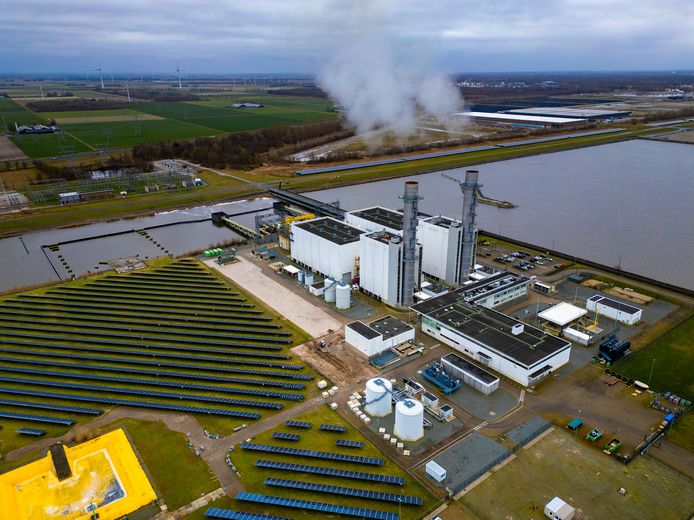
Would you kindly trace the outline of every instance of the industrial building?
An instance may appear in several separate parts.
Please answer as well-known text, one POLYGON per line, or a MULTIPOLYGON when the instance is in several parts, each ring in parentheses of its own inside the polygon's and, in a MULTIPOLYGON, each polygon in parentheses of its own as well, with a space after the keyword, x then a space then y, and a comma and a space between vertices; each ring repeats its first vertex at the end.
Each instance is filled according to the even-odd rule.
POLYGON ((384 231, 395 234, 401 234, 403 230, 403 214, 396 211, 378 206, 352 211, 345 214, 345 222, 355 227, 369 232, 384 231))
POLYGON ((466 112, 453 114, 455 115, 465 117, 476 123, 482 125, 505 126, 517 126, 534 128, 574 129, 583 127, 589 120, 581 118, 553 117, 533 115, 524 115, 508 113, 466 112))
POLYGON ((526 297, 528 293, 528 288, 531 282, 529 278, 506 271, 500 271, 484 279, 465 286, 452 292, 459 293, 465 301, 491 309, 514 300, 526 297))
POLYGON ((569 342, 530 326, 494 310, 466 302, 463 294, 459 290, 417 304, 412 307, 422 318, 422 331, 457 350, 487 368, 504 375, 524 386, 533 385, 569 361, 571 346, 569 342))
POLYGON ((356 321, 349 324, 345 325, 345 341, 356 348, 364 354, 369 357, 379 353, 389 348, 395 347, 403 343, 414 340, 415 334, 415 329, 411 326, 391 316, 386 316, 366 324, 360 321, 356 321))
POLYGON ((459 284, 460 259, 462 244, 462 226, 461 221, 442 216, 436 216, 419 220, 417 236, 419 242, 422 246, 421 268, 422 272, 434 279, 453 284, 459 284))
POLYGON ((631 111, 621 111, 598 109, 577 108, 565 107, 531 107, 533 108, 515 109, 506 111, 507 114, 514 114, 528 116, 534 116, 584 119, 592 122, 603 121, 609 121, 626 118, 631 115, 631 111))
POLYGON ((327 277, 347 283, 351 282, 357 274, 355 260, 358 255, 360 238, 364 231, 330 217, 324 217, 291 224, 290 240, 291 244, 291 260, 327 277))
POLYGON ((586 304, 586 308, 590 311, 597 312, 598 314, 629 325, 633 325, 641 319, 642 313, 642 309, 598 294, 587 299, 586 304))
POLYGON ((441 358, 441 363, 448 374, 461 380, 468 385, 482 393, 488 395, 495 391, 499 387, 500 379, 496 376, 476 365, 466 360, 460 356, 454 353, 450 353, 441 358))

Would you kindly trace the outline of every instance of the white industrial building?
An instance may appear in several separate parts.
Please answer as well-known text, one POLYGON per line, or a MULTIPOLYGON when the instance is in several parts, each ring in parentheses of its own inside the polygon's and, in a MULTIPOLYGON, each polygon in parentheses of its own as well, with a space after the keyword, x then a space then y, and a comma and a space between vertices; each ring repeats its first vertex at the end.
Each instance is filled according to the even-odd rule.
POLYGON ((454 353, 450 353, 441 358, 441 364, 443 365, 445 372, 454 377, 460 379, 465 383, 486 395, 488 395, 498 389, 501 380, 496 376, 476 365, 466 360, 462 357, 454 353))
POLYGON ((575 509, 559 497, 554 497, 551 501, 546 504, 544 510, 544 515, 553 520, 572 520, 575 515, 575 509))
POLYGON ((415 334, 415 329, 411 326, 391 316, 386 316, 366 324, 360 321, 356 321, 349 324, 345 325, 345 341, 356 348, 364 354, 369 357, 379 353, 388 348, 395 347, 403 343, 414 340, 415 334))
POLYGON ((529 278, 506 271, 499 271, 484 278, 478 281, 467 285, 457 290, 463 297, 468 302, 491 309, 503 304, 526 297, 528 293, 528 288, 531 282, 529 278))
POLYGON ((417 238, 423 249, 422 256, 422 272, 435 279, 454 284, 463 283, 459 280, 460 260, 460 254, 462 246, 462 225, 460 221, 441 216, 437 216, 419 220, 417 232, 417 238))
MULTIPOLYGON (((359 238, 359 285, 362 291, 389 305, 398 306, 403 304, 405 287, 404 280, 404 243, 401 236, 385 231, 362 234, 359 238)), ((421 286, 421 271, 420 266, 421 246, 417 246, 414 269, 415 279, 413 284, 417 287, 421 286)))
POLYGON ((364 231, 329 217, 324 217, 306 221, 292 223, 290 236, 292 260, 324 276, 349 284, 357 274, 356 269, 356 259, 359 254, 359 239, 364 231))
POLYGON ((403 230, 403 214, 394 210, 385 208, 378 206, 352 211, 345 214, 345 222, 353 226, 368 232, 383 231, 395 234, 401 234, 403 230))
POLYGON ((632 325, 641 320, 642 313, 642 309, 598 294, 587 299, 586 304, 586 308, 591 311, 599 313, 599 315, 608 317, 614 320, 619 321, 628 325, 632 325))
POLYGON ((459 291, 449 293, 414 305, 412 309, 421 315, 423 332, 452 347, 459 352, 475 361, 487 369, 491 369, 525 386, 530 386, 540 381, 569 361, 571 346, 569 342, 530 326, 494 310, 468 303, 459 291))

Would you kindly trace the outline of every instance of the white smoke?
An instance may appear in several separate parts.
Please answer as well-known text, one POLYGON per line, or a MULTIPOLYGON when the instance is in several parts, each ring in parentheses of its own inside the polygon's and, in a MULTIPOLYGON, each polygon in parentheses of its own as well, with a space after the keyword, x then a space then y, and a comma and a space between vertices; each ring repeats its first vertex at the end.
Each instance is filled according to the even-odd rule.
POLYGON ((351 27, 337 33, 339 44, 318 77, 319 84, 346 112, 347 117, 355 126, 360 135, 381 128, 401 135, 415 133, 418 118, 425 116, 436 118, 443 126, 451 122, 451 114, 461 108, 463 103, 462 96, 446 75, 427 64, 420 57, 404 56, 398 52, 395 36, 390 34, 382 22, 387 16, 374 16, 373 9, 365 15, 359 9, 351 14, 351 27))

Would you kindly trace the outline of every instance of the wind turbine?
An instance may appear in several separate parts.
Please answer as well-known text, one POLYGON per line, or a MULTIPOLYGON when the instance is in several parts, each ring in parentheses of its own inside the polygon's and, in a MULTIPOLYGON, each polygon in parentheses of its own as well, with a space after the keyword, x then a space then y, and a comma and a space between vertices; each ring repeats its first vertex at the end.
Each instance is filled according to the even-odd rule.
POLYGON ((99 72, 101 87, 102 90, 105 89, 102 73, 102 68, 101 63, 100 66, 95 70, 98 72, 99 72))
POLYGON ((181 81, 181 77, 180 73, 181 71, 178 62, 177 63, 177 67, 175 72, 177 73, 178 81, 178 88, 181 89, 182 87, 181 81))
POLYGON ((131 98, 129 90, 129 83, 130 82, 126 81, 126 89, 128 101, 128 103, 131 103, 131 98))

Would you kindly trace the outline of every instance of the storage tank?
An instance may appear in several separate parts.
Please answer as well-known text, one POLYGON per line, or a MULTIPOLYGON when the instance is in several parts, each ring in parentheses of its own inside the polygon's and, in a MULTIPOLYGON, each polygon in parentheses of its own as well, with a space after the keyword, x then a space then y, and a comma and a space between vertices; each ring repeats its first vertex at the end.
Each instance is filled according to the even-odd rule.
POLYGON ((324 296, 326 302, 336 302, 336 294, 337 282, 327 277, 324 282, 324 289, 325 287, 324 296))
POLYGON ((350 295, 351 293, 351 289, 349 285, 345 284, 337 285, 336 292, 336 309, 348 309, 351 303, 351 299, 350 295))
POLYGON ((391 396, 392 384, 386 379, 378 377, 368 380, 366 384, 365 411, 370 415, 378 417, 382 417, 390 414, 392 410, 391 396))
POLYGON ((303 270, 301 270, 297 273, 297 277, 298 283, 303 284, 304 282, 304 280, 305 274, 303 270))
POLYGON ((313 273, 311 273, 307 271, 304 275, 304 281, 305 285, 309 285, 307 286, 313 285, 314 281, 313 273))
POLYGON ((417 440, 423 437, 423 429, 424 409, 423 405, 419 401, 412 399, 405 399, 396 403, 395 417, 394 434, 402 440, 413 441, 417 440))

